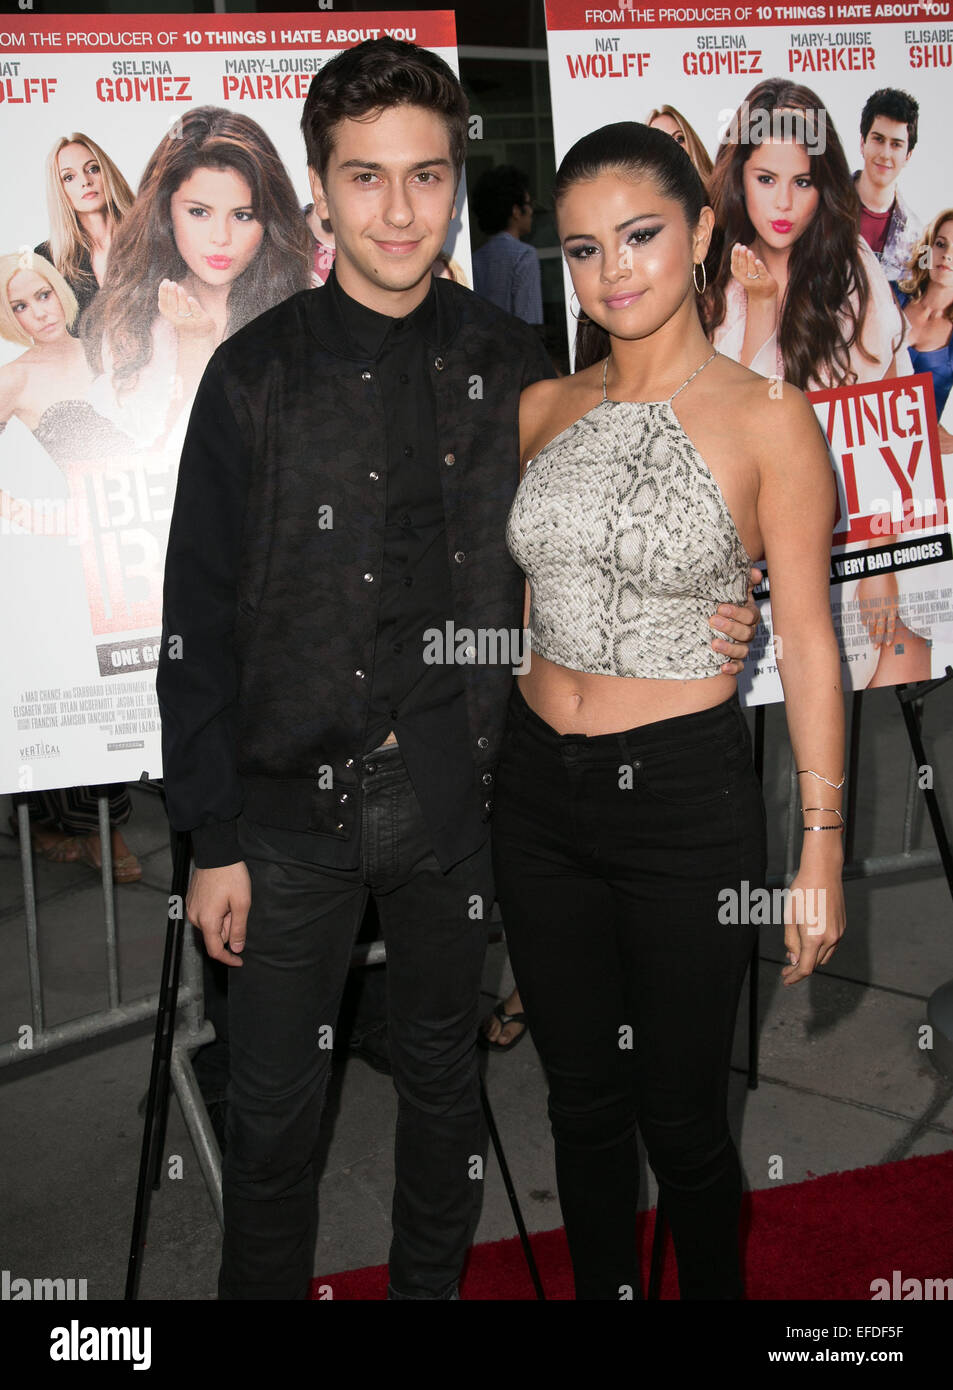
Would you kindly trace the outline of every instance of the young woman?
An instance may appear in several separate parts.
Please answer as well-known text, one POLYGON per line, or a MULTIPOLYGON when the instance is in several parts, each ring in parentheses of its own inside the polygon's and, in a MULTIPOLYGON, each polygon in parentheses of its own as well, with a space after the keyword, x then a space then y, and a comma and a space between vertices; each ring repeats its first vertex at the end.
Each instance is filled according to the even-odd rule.
POLYGON ((640 1297, 635 1235, 639 1185, 636 1128, 641 1130, 672 1227, 682 1298, 742 1298, 738 1245, 741 1170, 726 1118, 729 1061, 738 997, 757 928, 746 919, 745 896, 765 875, 765 813, 734 680, 711 645, 707 618, 719 600, 744 595, 751 555, 768 559, 789 731, 798 764, 806 832, 783 932, 786 986, 830 960, 844 927, 840 801, 844 754, 839 654, 831 623, 828 574, 835 491, 825 442, 810 406, 796 388, 772 399, 765 379, 710 349, 696 307, 713 221, 701 181, 684 152, 663 132, 625 122, 599 129, 573 146, 559 168, 554 192, 558 230, 580 306, 581 371, 529 387, 521 398, 520 429, 524 474, 508 521, 508 543, 529 581, 531 669, 516 682, 498 775, 492 839, 496 882, 516 983, 548 1077, 559 1190, 579 1299, 640 1297))
POLYGON ((106 280, 84 323, 84 337, 94 370, 103 373, 94 397, 98 408, 145 447, 175 448, 202 372, 216 346, 248 321, 297 291, 311 287, 311 238, 286 171, 271 140, 255 121, 229 109, 206 106, 188 110, 164 138, 148 162, 132 208, 113 244, 106 280))
POLYGON ((911 372, 903 345, 904 325, 879 262, 859 233, 859 202, 840 140, 820 99, 809 89, 775 77, 761 83, 748 94, 731 123, 732 138, 721 142, 708 188, 717 226, 713 273, 702 305, 711 342, 721 352, 768 377, 779 377, 807 391, 911 372))
POLYGON ((75 295, 79 311, 76 322, 92 301, 104 279, 112 238, 133 202, 133 194, 118 167, 96 143, 80 131, 60 137, 50 152, 46 165, 47 201, 50 224, 50 239, 36 247, 36 253, 54 264, 75 295))
MULTIPOLYGON (((62 468, 75 496, 75 482, 68 464, 78 457, 101 458, 116 447, 115 430, 97 417, 83 396, 92 379, 81 345, 69 332, 78 314, 77 298, 54 266, 36 254, 29 258, 11 254, 0 257, 0 338, 26 348, 18 358, 0 368, 0 432, 14 416, 22 422, 62 468)), ((38 854, 53 862, 83 861, 95 869, 102 863, 98 829, 98 789, 78 787, 29 794, 32 840, 38 854)), ((142 869, 118 828, 131 816, 131 802, 126 788, 120 784, 108 787, 112 831, 113 877, 118 884, 140 880, 142 869)), ((8 522, 43 531, 42 523, 34 526, 31 505, 0 490, 0 513, 8 522)))
POLYGON ((699 135, 686 119, 674 107, 664 104, 650 113, 645 123, 651 127, 660 129, 671 136, 687 153, 703 182, 707 184, 713 170, 713 163, 699 135))
MULTIPOLYGON (((953 388, 953 208, 940 212, 928 226, 910 261, 906 276, 893 287, 909 327, 908 344, 913 367, 916 372, 928 371, 932 374, 937 418, 942 417, 953 388)), ((940 452, 953 454, 953 432, 939 425, 940 452)))

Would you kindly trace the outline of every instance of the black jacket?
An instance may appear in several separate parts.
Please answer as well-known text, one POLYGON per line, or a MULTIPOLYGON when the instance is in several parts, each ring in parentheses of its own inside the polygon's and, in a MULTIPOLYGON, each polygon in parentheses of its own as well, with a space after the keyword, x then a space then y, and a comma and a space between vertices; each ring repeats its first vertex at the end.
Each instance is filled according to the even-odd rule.
MULTIPOLYGON (((217 349, 199 385, 181 458, 166 561, 162 646, 157 675, 167 807, 173 828, 192 831, 196 865, 210 867, 239 861, 237 817, 339 840, 359 824, 359 777, 369 701, 380 592, 363 575, 380 572, 386 507, 373 462, 386 456, 382 400, 372 363, 350 359, 325 289, 300 292, 246 326, 217 349)), ((554 372, 535 330, 450 280, 436 280, 446 340, 434 354, 431 369, 456 630, 521 629, 523 577, 506 550, 504 528, 519 476, 518 403, 522 388, 554 372)), ((474 786, 487 820, 513 665, 480 663, 463 664, 474 786)))

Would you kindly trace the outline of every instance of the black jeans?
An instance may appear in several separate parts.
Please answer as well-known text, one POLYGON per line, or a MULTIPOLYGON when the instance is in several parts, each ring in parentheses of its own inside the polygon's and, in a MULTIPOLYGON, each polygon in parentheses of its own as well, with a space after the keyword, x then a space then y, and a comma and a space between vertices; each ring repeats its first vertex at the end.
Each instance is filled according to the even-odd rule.
POLYGON ((559 735, 531 710, 516 687, 511 704, 496 793, 492 840, 496 885, 515 979, 547 1077, 559 1193, 579 1299, 641 1297, 635 1234, 639 1184, 637 1127, 660 1186, 676 1249, 681 1298, 742 1298, 738 1244, 742 1173, 727 1121, 727 1089, 733 1031, 740 989, 758 927, 719 923, 719 891, 764 884, 766 815, 751 760, 750 736, 736 695, 715 708, 605 736, 559 735))
POLYGON ((332 1037, 353 947, 369 892, 374 893, 387 948, 388 1033, 398 1104, 390 1276, 392 1297, 452 1299, 479 1213, 480 1188, 473 1157, 486 1155, 475 1048, 480 981, 493 888, 488 844, 444 874, 436 861, 399 749, 392 745, 363 758, 362 867, 346 872, 291 859, 268 841, 263 830, 240 822, 240 845, 251 877, 252 899, 242 968, 230 972, 228 996, 231 1061, 223 1181, 225 1230, 218 1296, 233 1299, 306 1299, 317 1231, 316 1147, 330 1066, 332 1037))

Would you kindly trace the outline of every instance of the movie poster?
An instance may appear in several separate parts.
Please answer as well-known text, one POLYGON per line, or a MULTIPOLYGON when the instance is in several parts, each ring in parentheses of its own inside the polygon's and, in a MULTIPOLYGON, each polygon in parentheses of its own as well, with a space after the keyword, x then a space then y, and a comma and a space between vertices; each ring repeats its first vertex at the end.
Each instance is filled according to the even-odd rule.
MULTIPOLYGON (((289 295, 324 282, 334 256, 333 232, 311 209, 300 117, 312 76, 336 53, 365 39, 391 35, 434 49, 457 72, 453 12, 347 13, 317 10, 310 14, 10 17, 0 20, 0 133, 8 172, 0 225, 0 585, 3 595, 0 676, 0 791, 28 791, 161 777, 160 725, 154 685, 160 639, 162 578, 181 445, 197 383, 217 342, 289 295)), ((449 242, 434 271, 472 283, 463 188, 449 242)))
MULTIPOLYGON (((839 493, 830 569, 832 616, 840 640, 844 688, 859 689, 929 679, 953 660, 953 554, 947 498, 953 473, 953 322, 934 308, 953 301, 953 169, 949 157, 946 107, 953 56, 953 7, 949 1, 781 5, 593 6, 581 0, 547 0, 548 48, 557 164, 577 138, 606 123, 628 120, 656 123, 683 144, 710 190, 718 185, 726 243, 744 246, 763 231, 785 255, 791 285, 795 266, 817 267, 815 297, 823 298, 824 268, 836 251, 811 226, 813 213, 798 220, 771 197, 783 176, 759 178, 768 194, 745 183, 742 166, 765 140, 794 142, 804 170, 791 168, 787 188, 823 185, 820 195, 848 207, 851 179, 866 210, 856 239, 843 218, 836 232, 856 254, 869 284, 858 345, 850 346, 839 370, 811 361, 805 386, 829 445, 839 493), (881 88, 907 95, 918 107, 914 139, 908 115, 892 98, 861 135, 862 114, 881 88), (782 82, 809 90, 771 103, 763 94, 782 82), (798 101, 808 115, 784 125, 783 104, 798 101), (887 615, 896 623, 891 644, 873 640, 887 615), (925 293, 933 320, 926 324, 925 293)), ((756 344, 745 330, 751 285, 743 263, 721 286, 720 320, 710 331, 714 347, 764 375, 781 391, 787 368, 778 330, 781 310, 775 299, 775 331, 756 344)), ((772 641, 769 573, 759 597, 763 622, 738 687, 743 702, 754 705, 783 699, 772 641)), ((808 336, 790 316, 788 342, 808 336)), ((567 305, 572 286, 565 271, 567 305)))

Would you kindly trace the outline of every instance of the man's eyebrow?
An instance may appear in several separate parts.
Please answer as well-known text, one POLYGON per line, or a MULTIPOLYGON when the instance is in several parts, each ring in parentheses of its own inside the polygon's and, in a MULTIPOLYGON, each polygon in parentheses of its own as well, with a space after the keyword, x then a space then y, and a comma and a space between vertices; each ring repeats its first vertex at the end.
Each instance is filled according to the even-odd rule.
MULTIPOLYGON (((383 171, 385 166, 380 163, 371 160, 351 159, 337 166, 342 169, 348 169, 352 168, 375 171, 383 171)), ((409 166, 410 171, 437 166, 452 168, 451 161, 444 157, 435 157, 435 158, 419 161, 409 166)))

